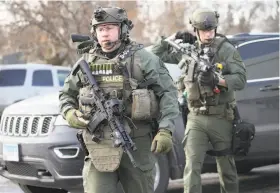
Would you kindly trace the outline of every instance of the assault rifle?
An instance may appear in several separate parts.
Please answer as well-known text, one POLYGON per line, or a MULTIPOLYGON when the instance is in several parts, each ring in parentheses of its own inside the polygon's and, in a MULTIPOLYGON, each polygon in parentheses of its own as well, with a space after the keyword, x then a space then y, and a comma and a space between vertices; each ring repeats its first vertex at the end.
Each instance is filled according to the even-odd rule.
POLYGON ((130 160, 134 167, 137 167, 134 159, 131 152, 137 150, 136 146, 129 135, 126 131, 120 119, 119 109, 120 103, 118 99, 112 99, 106 100, 103 92, 98 86, 96 81, 90 70, 88 63, 82 58, 77 61, 76 66, 78 67, 74 71, 74 73, 78 73, 77 72, 80 68, 82 72, 87 79, 91 87, 91 92, 92 96, 83 101, 88 104, 94 105, 96 106, 96 110, 93 116, 90 118, 89 123, 87 128, 92 136, 92 140, 98 143, 101 140, 94 135, 100 125, 101 124, 108 124, 112 132, 111 136, 113 140, 113 147, 122 147, 124 151, 128 156, 130 160))
POLYGON ((192 82, 194 81, 195 69, 198 68, 198 71, 204 71, 204 72, 212 70, 214 66, 210 66, 210 59, 207 53, 203 52, 203 50, 199 50, 192 44, 186 43, 182 43, 182 40, 176 40, 177 42, 171 40, 167 38, 165 41, 177 50, 183 54, 183 56, 181 60, 178 64, 178 66, 184 73, 188 72, 187 76, 187 80, 192 82), (187 62, 188 60, 188 64, 187 66, 187 62))
MULTIPOLYGON (((221 77, 222 64, 218 63, 214 64, 210 60, 209 54, 210 55, 214 54, 212 53, 203 49, 200 50, 196 48, 193 44, 186 43, 182 43, 182 40, 175 40, 179 42, 177 43, 167 38, 165 41, 177 50, 183 54, 182 60, 178 63, 178 67, 185 73, 187 73, 187 81, 194 82, 194 77, 197 71, 198 72, 208 72, 212 71, 220 77, 221 77)), ((220 91, 217 87, 216 89, 215 87, 214 92, 220 92, 220 91)))
MULTIPOLYGON (((183 43, 182 40, 176 40, 174 41, 169 38, 166 38, 165 41, 177 50, 182 53, 182 58, 180 62, 178 64, 179 68, 183 71, 184 74, 186 74, 185 80, 189 82, 195 82, 195 76, 196 76, 201 72, 209 72, 211 71, 216 74, 220 77, 222 72, 222 64, 216 63, 218 64, 213 64, 210 60, 209 54, 210 55, 214 54, 208 51, 211 51, 209 50, 205 51, 205 49, 197 49, 195 45, 187 43, 183 43)), ((202 97, 200 101, 203 105, 203 106, 199 108, 202 110, 206 110, 206 103, 207 91, 203 90, 206 92, 200 93, 202 97)), ((213 87, 213 92, 218 93, 220 93, 220 89, 216 85, 214 89, 213 87)))

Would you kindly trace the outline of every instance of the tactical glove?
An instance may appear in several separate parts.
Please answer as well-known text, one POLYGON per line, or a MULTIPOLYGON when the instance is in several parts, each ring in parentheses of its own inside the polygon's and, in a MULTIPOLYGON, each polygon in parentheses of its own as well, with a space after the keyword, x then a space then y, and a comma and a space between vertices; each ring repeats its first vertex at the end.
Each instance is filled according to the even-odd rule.
POLYGON ((194 44, 194 43, 197 39, 196 36, 195 36, 188 32, 184 32, 180 31, 176 33, 175 38, 176 39, 182 39, 183 41, 183 43, 187 43, 194 44))
POLYGON ((79 111, 75 109, 71 109, 68 111, 67 112, 65 117, 68 123, 71 127, 82 129, 85 129, 89 121, 88 121, 83 118, 83 114, 79 111))
POLYGON ((155 153, 167 153, 171 150, 173 143, 172 144, 172 139, 171 132, 169 130, 165 129, 160 129, 156 136, 154 138, 151 147, 151 151, 155 153))
POLYGON ((210 71, 208 72, 200 72, 198 76, 198 81, 201 86, 208 86, 212 88, 215 88, 219 82, 219 78, 218 77, 214 72, 210 71))

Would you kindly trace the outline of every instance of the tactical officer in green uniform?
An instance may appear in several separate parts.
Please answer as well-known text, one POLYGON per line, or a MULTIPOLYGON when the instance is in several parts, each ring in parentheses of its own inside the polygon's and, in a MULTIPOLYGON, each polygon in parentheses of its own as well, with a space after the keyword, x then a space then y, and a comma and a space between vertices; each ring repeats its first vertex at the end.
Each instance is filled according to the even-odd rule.
POLYGON ((117 183, 120 181, 126 193, 150 193, 154 192, 154 177, 155 158, 154 153, 167 153, 172 147, 172 133, 174 130, 174 120, 179 114, 177 99, 177 92, 169 73, 164 64, 157 56, 145 50, 142 45, 133 42, 129 39, 128 35, 133 26, 131 21, 127 19, 127 14, 125 10, 117 7, 111 8, 97 8, 91 21, 93 39, 94 38, 99 44, 83 56, 88 63, 93 75, 107 98, 121 100, 122 106, 119 111, 123 118, 123 124, 136 146, 137 150, 132 152, 137 167, 133 166, 127 154, 123 153, 122 147, 112 147, 111 132, 110 127, 105 124, 100 124, 96 130, 95 136, 101 141, 93 141, 92 137, 87 129, 89 118, 94 115, 95 108, 87 81, 81 72, 74 73, 75 65, 69 76, 66 78, 64 86, 59 95, 61 113, 68 122, 71 127, 83 129, 83 136, 89 155, 85 157, 83 172, 84 186, 85 193, 115 193, 117 190, 117 183), (152 133, 154 133, 153 120, 157 120, 157 126, 154 138, 152 133))
MULTIPOLYGON (((193 45, 199 50, 204 50, 200 54, 202 55, 207 53, 209 60, 209 64, 205 61, 204 65, 214 65, 219 67, 221 74, 216 71, 210 70, 201 70, 201 65, 191 60, 186 60, 187 69, 183 79, 184 88, 187 93, 187 99, 189 111, 185 135, 183 142, 186 159, 186 164, 184 174, 184 193, 201 193, 202 189, 201 184, 201 171, 205 155, 208 149, 209 141, 216 152, 225 152, 231 148, 232 134, 233 108, 235 104, 235 91, 243 89, 246 82, 246 71, 240 55, 233 45, 223 36, 216 33, 218 22, 218 13, 208 9, 198 9, 193 13, 190 21, 196 33, 196 38, 187 32, 183 33, 179 32, 168 39, 176 41, 176 38, 183 39, 187 44, 197 38, 197 40, 193 45), (188 78, 188 74, 194 72, 193 81, 188 78), (194 63, 198 65, 194 68, 194 63)), ((237 172, 233 155, 225 153, 216 157, 216 159, 222 193, 238 193, 239 189, 237 172)), ((172 51, 172 47, 163 38, 153 47, 152 51, 161 58, 164 62, 177 63, 182 60, 183 54, 180 52, 176 52, 172 51)))

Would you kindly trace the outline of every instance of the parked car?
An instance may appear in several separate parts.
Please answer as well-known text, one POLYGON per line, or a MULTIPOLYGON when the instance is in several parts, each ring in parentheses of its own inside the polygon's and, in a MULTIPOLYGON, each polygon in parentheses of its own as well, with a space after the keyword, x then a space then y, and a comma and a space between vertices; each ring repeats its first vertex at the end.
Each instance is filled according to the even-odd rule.
POLYGON ((50 65, 46 64, 10 64, 8 65, 0 65, 0 117, 5 107, 9 105, 14 103, 36 95, 46 94, 52 92, 56 91, 62 87, 64 83, 64 80, 69 73, 71 69, 69 67, 55 66, 50 65))
POLYGON ((248 80, 245 89, 236 93, 237 101, 241 116, 244 120, 255 124, 256 130, 256 137, 252 142, 252 146, 249 155, 243 160, 239 160, 243 162, 242 167, 239 168, 240 171, 248 172, 255 167, 266 165, 279 163, 279 36, 277 37, 249 41, 241 44, 237 47, 246 66, 248 80))
MULTIPOLYGON (((77 130, 70 128, 65 120, 59 115, 58 100, 58 94, 56 93, 51 95, 39 96, 28 99, 9 106, 4 110, 0 126, 0 175, 12 180, 18 184, 25 193, 50 192, 60 193, 69 191, 78 192, 82 192, 82 179, 81 172, 83 165, 83 153, 75 136, 77 130)), ((248 80, 245 89, 236 93, 240 113, 243 119, 255 124, 256 128, 256 137, 253 142, 248 156, 244 157, 236 157, 236 162, 239 172, 248 172, 254 167, 277 163, 279 162, 279 118, 279 46, 279 37, 252 40, 236 45, 245 63, 248 73, 248 80)), ((176 121, 176 131, 174 134, 174 146, 171 152, 166 155, 161 155, 157 157, 155 191, 157 193, 163 193, 168 185, 169 179, 175 179, 182 178, 185 161, 184 152, 181 143, 185 128, 181 116, 176 121)), ((213 157, 206 156, 203 168, 203 172, 211 172, 216 171, 216 165, 213 157)), ((180 75, 180 71, 176 65, 172 64, 165 64, 174 80, 180 75)))

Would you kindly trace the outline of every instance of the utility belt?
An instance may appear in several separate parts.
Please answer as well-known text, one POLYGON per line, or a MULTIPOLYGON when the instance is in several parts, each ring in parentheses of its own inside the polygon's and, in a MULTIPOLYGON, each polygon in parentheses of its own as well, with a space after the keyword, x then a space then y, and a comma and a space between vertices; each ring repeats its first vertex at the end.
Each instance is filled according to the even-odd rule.
MULTIPOLYGON (((203 99, 206 105, 209 106, 215 106, 219 105, 219 95, 212 95, 214 96, 210 96, 206 97, 203 99)), ((187 97, 187 101, 189 105, 190 104, 193 107, 198 107, 202 106, 202 102, 198 99, 194 100, 188 98, 190 97, 187 97)), ((187 94, 189 94, 188 92, 187 94)))
POLYGON ((218 115, 226 118, 227 120, 232 121, 234 118, 234 114, 232 105, 230 105, 230 103, 216 105, 214 106, 203 106, 200 102, 200 106, 193 106, 192 103, 188 103, 188 105, 189 111, 194 113, 198 115, 198 114, 205 115, 218 115))

